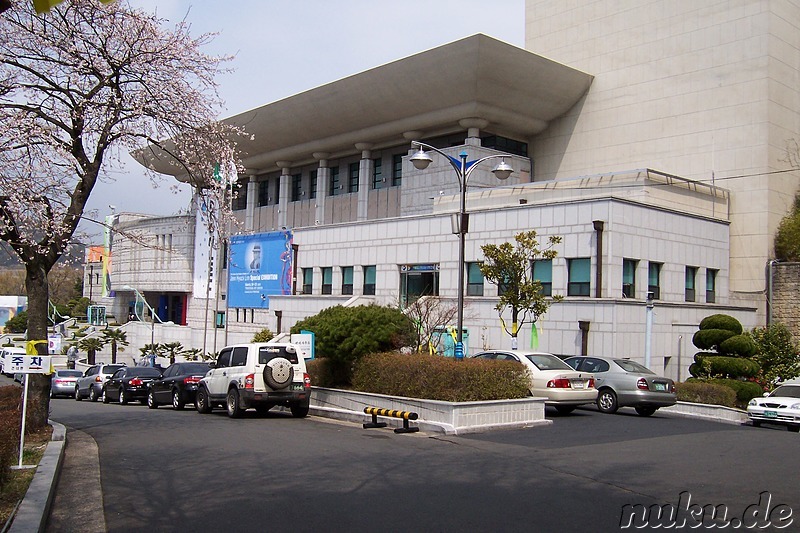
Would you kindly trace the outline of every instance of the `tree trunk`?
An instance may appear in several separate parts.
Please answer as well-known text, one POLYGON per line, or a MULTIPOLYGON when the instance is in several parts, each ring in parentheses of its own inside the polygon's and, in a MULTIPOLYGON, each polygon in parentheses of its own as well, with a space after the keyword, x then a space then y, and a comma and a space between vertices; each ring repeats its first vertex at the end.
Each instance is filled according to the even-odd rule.
MULTIPOLYGON (((48 355, 48 342, 49 291, 46 268, 37 261, 31 261, 26 266, 26 288, 28 300, 28 322, 27 341, 43 340, 46 342, 35 345, 39 355, 48 355)), ((29 382, 28 396, 29 400, 27 421, 31 426, 27 428, 32 431, 48 425, 50 379, 48 375, 38 374, 28 374, 29 382)))
POLYGON ((111 347, 112 360, 111 362, 112 364, 116 364, 117 354, 117 346, 116 342, 112 342, 111 347))

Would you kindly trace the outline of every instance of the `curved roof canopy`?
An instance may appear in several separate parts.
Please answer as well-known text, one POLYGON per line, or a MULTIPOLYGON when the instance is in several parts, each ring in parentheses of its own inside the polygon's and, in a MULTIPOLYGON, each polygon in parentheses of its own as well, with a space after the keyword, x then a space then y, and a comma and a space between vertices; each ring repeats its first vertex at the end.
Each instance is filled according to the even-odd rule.
MULTIPOLYGON (((544 130, 550 121, 566 113, 587 91, 593 76, 484 35, 478 34, 433 49, 371 69, 225 119, 229 123, 244 127, 249 138, 239 140, 244 166, 256 173, 275 170, 277 161, 304 164, 313 161, 312 153, 321 152, 336 157, 356 153, 355 143, 370 143, 375 149, 408 141, 407 132, 418 132, 427 137, 463 130, 458 124, 461 119, 476 118, 488 121, 490 130, 499 134, 526 139, 544 130)), ((151 161, 156 171, 174 175, 176 168, 163 161, 151 161)))

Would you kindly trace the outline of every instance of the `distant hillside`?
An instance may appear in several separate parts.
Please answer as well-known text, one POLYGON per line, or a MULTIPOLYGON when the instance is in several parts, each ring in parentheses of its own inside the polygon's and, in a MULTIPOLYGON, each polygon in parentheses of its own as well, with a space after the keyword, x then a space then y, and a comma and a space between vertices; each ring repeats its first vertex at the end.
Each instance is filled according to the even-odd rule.
MULTIPOLYGON (((85 245, 78 243, 70 246, 66 252, 62 256, 58 263, 69 266, 78 267, 83 265, 85 257, 85 245)), ((23 268, 22 264, 18 260, 17 256, 6 242, 0 240, 0 270, 5 270, 23 268)))

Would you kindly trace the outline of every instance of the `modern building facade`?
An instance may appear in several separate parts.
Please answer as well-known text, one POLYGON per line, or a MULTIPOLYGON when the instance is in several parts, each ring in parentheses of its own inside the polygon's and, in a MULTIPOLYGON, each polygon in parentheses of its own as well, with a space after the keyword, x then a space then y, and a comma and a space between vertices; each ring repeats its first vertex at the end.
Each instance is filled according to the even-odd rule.
POLYGON ((211 352, 232 341, 247 340, 264 326, 277 333, 325 307, 373 302, 402 306, 417 296, 434 295, 454 302, 458 293, 458 237, 451 233, 450 214, 459 210, 459 184, 449 163, 435 153, 431 167, 418 172, 409 161, 413 139, 431 144, 457 160, 464 151, 471 162, 487 155, 503 156, 515 170, 506 182, 496 181, 487 163, 476 169, 468 184, 467 210, 471 215, 465 255, 468 350, 509 345, 495 310, 498 288, 484 281, 477 270, 482 244, 510 241, 518 231, 534 229, 542 236, 562 235, 558 258, 533 264, 546 292, 564 296, 532 330, 529 324, 520 334, 520 348, 534 347, 560 354, 609 354, 643 361, 650 352, 650 367, 678 379, 685 378, 695 350, 690 341, 702 317, 721 312, 737 316, 748 329, 766 321, 765 266, 771 258, 773 230, 792 204, 798 174, 783 160, 783 145, 798 137, 796 78, 798 5, 776 1, 692 3, 678 2, 593 2, 574 7, 558 2, 527 2, 526 51, 478 34, 226 119, 246 127, 255 140, 242 144, 246 172, 233 204, 240 223, 233 233, 249 235, 280 231, 291 232, 293 263, 291 294, 270 294, 264 305, 229 306, 227 247, 209 261, 220 276, 207 276, 205 291, 196 291, 198 243, 193 217, 119 218, 113 261, 114 315, 124 316, 135 297, 125 286, 139 290, 168 326, 170 339, 211 352), (144 247, 124 234, 144 235, 154 247, 144 247))

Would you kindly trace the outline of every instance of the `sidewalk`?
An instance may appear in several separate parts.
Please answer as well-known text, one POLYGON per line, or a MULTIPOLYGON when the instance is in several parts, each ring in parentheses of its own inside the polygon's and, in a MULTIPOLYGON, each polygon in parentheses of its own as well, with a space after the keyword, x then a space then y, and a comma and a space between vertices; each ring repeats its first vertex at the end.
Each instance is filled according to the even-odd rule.
POLYGON ((94 439, 84 432, 68 428, 63 462, 56 481, 57 485, 47 525, 44 531, 52 533, 106 533, 106 528, 103 507, 103 497, 101 485, 98 449, 94 439))

